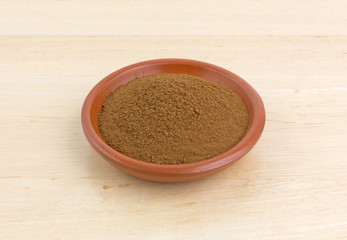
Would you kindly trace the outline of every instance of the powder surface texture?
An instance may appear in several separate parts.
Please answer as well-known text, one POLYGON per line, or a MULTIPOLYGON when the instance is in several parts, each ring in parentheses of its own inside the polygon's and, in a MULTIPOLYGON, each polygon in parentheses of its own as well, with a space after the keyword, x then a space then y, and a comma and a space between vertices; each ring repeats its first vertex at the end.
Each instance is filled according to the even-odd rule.
POLYGON ((144 161, 159 164, 180 164, 196 162, 214 157, 227 151, 237 144, 245 134, 248 128, 249 116, 246 106, 239 95, 232 90, 221 84, 198 77, 185 74, 163 73, 137 78, 120 87, 110 94, 104 102, 99 117, 99 127, 102 137, 107 144, 116 150, 130 157, 144 161))

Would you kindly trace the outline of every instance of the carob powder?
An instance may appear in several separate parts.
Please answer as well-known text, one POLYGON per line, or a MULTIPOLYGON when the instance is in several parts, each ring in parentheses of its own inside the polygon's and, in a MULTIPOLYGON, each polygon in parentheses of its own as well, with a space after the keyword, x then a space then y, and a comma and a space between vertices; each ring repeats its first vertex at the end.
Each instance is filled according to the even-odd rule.
POLYGON ((196 162, 216 156, 228 150, 237 144, 245 134, 248 128, 249 116, 246 106, 239 95, 222 84, 191 75, 163 73, 137 78, 120 87, 110 94, 104 102, 99 117, 99 127, 102 137, 107 144, 116 150, 130 157, 143 161, 160 164, 180 164, 196 162))

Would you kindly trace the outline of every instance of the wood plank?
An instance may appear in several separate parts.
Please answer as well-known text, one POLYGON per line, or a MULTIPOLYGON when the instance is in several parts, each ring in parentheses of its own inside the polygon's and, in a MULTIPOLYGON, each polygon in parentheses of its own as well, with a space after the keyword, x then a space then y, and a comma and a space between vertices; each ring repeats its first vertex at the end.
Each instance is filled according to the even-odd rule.
POLYGON ((346 34, 346 27, 347 17, 345 13, 347 2, 343 0, 321 1, 302 1, 298 0, 284 1, 265 0, 261 1, 248 0, 244 1, 186 1, 160 1, 156 0, 146 1, 125 0, 117 1, 99 0, 96 5, 91 1, 74 0, 70 1, 61 1, 57 0, 47 1, 42 0, 28 1, 14 0, 10 1, 0 1, 0 18, 3 23, 0 29, 0 34, 39 34, 90 35, 103 34, 118 35, 129 34, 133 35, 174 34, 227 34, 236 35, 240 34, 299 35, 315 35, 328 34, 333 35, 346 34))
POLYGON ((260 142, 243 160, 217 175, 195 182, 179 184, 160 184, 145 181, 128 176, 112 167, 97 155, 84 138, 80 124, 80 107, 94 79, 82 75, 64 76, 53 72, 45 76, 23 78, 13 77, 1 78, 1 83, 6 87, 1 89, 0 108, 4 113, 0 119, 1 132, 0 147, 2 158, 0 172, 0 187, 3 191, 0 206, 3 210, 0 222, 5 229, 6 237, 13 238, 27 235, 40 240, 51 234, 74 238, 81 236, 88 238, 100 234, 107 239, 117 235, 125 239, 133 228, 142 229, 132 235, 135 240, 145 235, 149 240, 164 235, 169 239, 190 239, 203 228, 204 237, 213 238, 217 235, 226 240, 232 233, 241 238, 254 239, 278 239, 285 236, 298 239, 309 236, 316 239, 338 238, 344 235, 347 226, 346 215, 346 161, 347 109, 345 104, 347 100, 347 88, 304 88, 300 89, 260 88, 267 110, 267 124, 260 142))
POLYGON ((347 87, 346 74, 347 53, 346 36, 326 36, 322 37, 294 36, 261 36, 250 36, 120 36, 0 36, 0 45, 2 49, 0 56, 0 70, 2 78, 0 82, 6 84, 6 77, 17 78, 20 83, 27 89, 29 84, 25 81, 29 76, 40 84, 52 84, 54 80, 47 82, 46 76, 84 76, 84 78, 75 78, 70 81, 76 83, 74 88, 85 86, 76 80, 90 81, 87 90, 108 74, 124 66, 140 61, 157 58, 168 58, 173 57, 195 59, 212 63, 228 69, 243 77, 258 89, 265 88, 290 88, 294 89, 307 88, 339 88, 347 87))

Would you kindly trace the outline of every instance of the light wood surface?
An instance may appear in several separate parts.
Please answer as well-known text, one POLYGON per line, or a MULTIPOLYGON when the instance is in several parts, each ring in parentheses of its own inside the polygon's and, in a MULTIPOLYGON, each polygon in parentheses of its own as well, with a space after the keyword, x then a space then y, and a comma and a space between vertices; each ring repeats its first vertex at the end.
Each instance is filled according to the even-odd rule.
POLYGON ((0 239, 255 239, 347 239, 347 1, 158 1, 143 1, 0 1, 0 191, 0 239), (256 147, 245 157, 230 168, 206 179, 180 184, 164 184, 145 181, 128 176, 111 166, 97 155, 84 138, 80 122, 80 112, 83 101, 90 89, 105 76, 121 67, 140 61, 168 57, 188 58, 209 62, 226 68, 243 77, 258 90, 266 106, 267 120, 264 132, 256 147))

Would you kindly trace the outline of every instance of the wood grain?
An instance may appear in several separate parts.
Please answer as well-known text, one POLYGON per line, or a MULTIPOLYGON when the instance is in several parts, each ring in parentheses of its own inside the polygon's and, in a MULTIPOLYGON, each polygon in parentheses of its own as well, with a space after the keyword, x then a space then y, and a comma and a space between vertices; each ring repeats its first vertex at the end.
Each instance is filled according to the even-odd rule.
POLYGON ((347 233, 347 52, 346 18, 343 13, 346 1, 293 1, 281 4, 274 1, 245 1, 234 7, 235 2, 219 2, 221 6, 205 1, 198 10, 192 0, 184 5, 180 1, 162 6, 156 1, 105 1, 101 2, 83 1, 1 1, 0 6, 0 184, 0 239, 233 239, 347 239, 347 233), (138 61, 165 57, 190 58, 209 62, 226 68, 242 76, 260 92, 266 106, 267 120, 263 135, 254 149, 238 163, 216 175, 197 181, 178 184, 161 184, 133 178, 115 169, 97 155, 84 138, 80 123, 80 112, 83 101, 90 89, 107 74, 119 68, 138 61), (184 22, 193 20, 187 27, 184 22), (303 25, 302 18, 307 20, 303 25))

